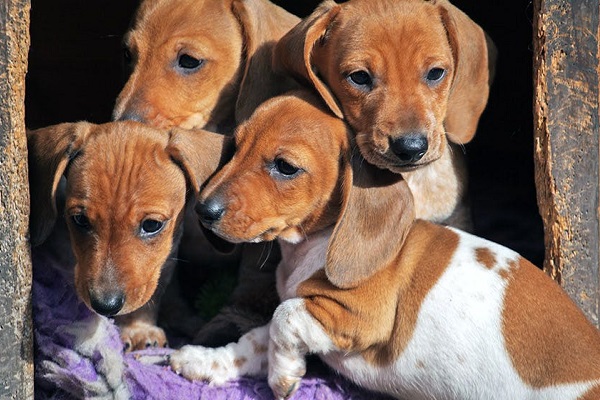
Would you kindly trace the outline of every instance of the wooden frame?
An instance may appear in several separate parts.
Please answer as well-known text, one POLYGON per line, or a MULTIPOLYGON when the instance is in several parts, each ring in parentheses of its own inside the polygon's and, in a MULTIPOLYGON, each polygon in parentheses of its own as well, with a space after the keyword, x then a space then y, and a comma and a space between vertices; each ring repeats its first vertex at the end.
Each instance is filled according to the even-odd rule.
POLYGON ((553 278, 557 280, 582 309, 593 323, 598 327, 599 294, 599 181, 600 177, 598 160, 600 151, 599 132, 599 4, 597 0, 535 0, 534 5, 534 146, 536 184, 539 208, 544 222, 546 250, 544 268, 553 278))
POLYGON ((27 168, 27 152, 24 117, 25 75, 27 68, 27 57, 29 46, 29 14, 30 4, 28 0, 8 0, 0 2, 0 350, 0 398, 17 400, 33 398, 33 366, 31 312, 31 284, 32 278, 29 246, 27 238, 29 207, 29 198, 27 168))
MULTIPOLYGON (((545 270, 560 283, 595 324, 599 323, 600 203, 599 75, 600 71, 598 39, 600 6, 596 0, 534 0, 534 152, 539 209, 545 224, 545 270)), ((7 0, 0 3, 0 349, 0 398, 19 399, 33 398, 33 372, 30 298, 31 286, 31 266, 27 234, 28 217, 27 157, 24 121, 24 87, 29 41, 29 0, 7 0)))

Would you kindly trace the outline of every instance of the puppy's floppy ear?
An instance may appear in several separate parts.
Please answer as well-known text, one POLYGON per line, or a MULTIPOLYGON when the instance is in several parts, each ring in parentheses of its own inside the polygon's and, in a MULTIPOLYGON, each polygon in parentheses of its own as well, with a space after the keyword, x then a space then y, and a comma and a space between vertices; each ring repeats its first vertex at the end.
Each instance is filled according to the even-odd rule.
POLYGON ((495 67, 496 49, 492 41, 476 23, 460 10, 446 0, 438 0, 442 21, 446 28, 454 59, 455 69, 453 81, 450 91, 445 126, 449 137, 452 142, 463 144, 469 142, 475 134, 479 119, 487 103, 491 81, 493 77, 495 67))
POLYGON ((332 0, 327 0, 319 5, 313 13, 289 31, 277 44, 273 58, 273 65, 276 72, 280 71, 289 73, 301 82, 314 86, 333 113, 339 118, 343 118, 343 114, 333 94, 324 82, 319 78, 315 72, 316 67, 313 52, 315 45, 326 36, 327 31, 341 10, 341 6, 337 4, 332 0))
POLYGON ((31 205, 30 212, 30 241, 32 246, 36 246, 44 242, 53 229, 57 216, 56 192, 61 178, 69 163, 82 148, 90 132, 93 125, 86 122, 64 123, 34 130, 27 131, 29 179, 31 205))
POLYGON ((328 278, 338 288, 352 288, 390 263, 397 256, 415 218, 412 194, 401 175, 376 168, 360 157, 354 157, 352 163, 348 162, 343 173, 342 183, 342 210, 329 243, 325 270, 328 278))
POLYGON ((240 123, 248 118, 260 103, 267 99, 284 92, 296 86, 295 82, 290 78, 282 74, 275 74, 272 69, 272 53, 276 42, 292 27, 298 23, 299 19, 278 6, 266 0, 232 0, 232 12, 239 22, 244 39, 245 65, 235 112, 236 123, 240 123))
MULTIPOLYGON (((202 130, 186 130, 175 127, 170 133, 169 140, 166 150, 171 158, 183 171, 189 186, 192 190, 194 199, 198 197, 200 190, 208 179, 232 157, 234 146, 234 141, 233 137, 202 130)), ((233 251, 234 245, 219 238, 211 232, 200 225, 201 231, 214 248, 225 254, 233 251)), ((191 212, 195 212, 192 207, 191 212)))
POLYGON ((216 171, 221 166, 232 156, 234 142, 232 137, 199 129, 191 130, 187 130, 179 128, 173 128, 169 134, 169 140, 166 148, 166 152, 177 165, 182 169, 190 187, 195 197, 197 197, 202 186, 216 171))

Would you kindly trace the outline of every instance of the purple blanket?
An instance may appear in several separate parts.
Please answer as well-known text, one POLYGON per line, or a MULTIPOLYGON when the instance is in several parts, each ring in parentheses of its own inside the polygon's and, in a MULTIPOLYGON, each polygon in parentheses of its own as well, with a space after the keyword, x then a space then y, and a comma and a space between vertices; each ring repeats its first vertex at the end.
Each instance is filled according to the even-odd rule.
MULTIPOLYGON (((154 365, 152 361, 169 353, 171 349, 155 349, 124 353, 117 329, 111 320, 92 313, 77 297, 72 287, 52 265, 52 261, 42 253, 33 251, 33 313, 35 337, 35 399, 194 399, 227 400, 274 399, 265 379, 242 378, 221 387, 214 387, 202 382, 191 382, 175 374, 166 366, 154 365)), ((309 371, 294 399, 376 399, 384 397, 360 389, 326 368, 316 367, 309 371)))

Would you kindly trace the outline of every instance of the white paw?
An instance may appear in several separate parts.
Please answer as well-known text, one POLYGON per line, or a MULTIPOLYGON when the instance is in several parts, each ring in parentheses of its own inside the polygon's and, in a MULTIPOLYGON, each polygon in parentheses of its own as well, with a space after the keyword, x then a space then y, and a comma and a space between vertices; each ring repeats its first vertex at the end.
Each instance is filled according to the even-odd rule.
POLYGON ((240 376, 240 370, 248 360, 241 358, 235 358, 234 354, 226 347, 216 348, 207 348, 199 346, 187 345, 174 352, 170 356, 170 363, 172 370, 190 380, 201 380, 209 382, 215 386, 221 385, 240 376))
POLYGON ((272 341, 269 347, 269 366, 268 383, 273 392, 276 399, 288 399, 295 393, 300 385, 301 380, 306 372, 306 364, 304 358, 295 356, 290 352, 286 352, 284 348, 278 346, 272 341))

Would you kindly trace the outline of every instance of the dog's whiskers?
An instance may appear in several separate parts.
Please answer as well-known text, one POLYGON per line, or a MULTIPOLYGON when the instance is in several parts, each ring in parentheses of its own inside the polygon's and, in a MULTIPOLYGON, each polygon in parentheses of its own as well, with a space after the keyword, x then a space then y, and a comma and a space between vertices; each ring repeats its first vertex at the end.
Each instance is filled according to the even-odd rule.
MULTIPOLYGON (((466 148, 464 144, 462 143, 454 143, 459 146, 463 153, 464 154, 466 154, 466 148)), ((454 146, 448 146, 449 150, 449 151, 452 155, 453 147, 454 146)), ((446 135, 451 135, 451 133, 447 131, 446 130, 446 135)))
POLYGON ((258 270, 262 269, 267 262, 270 256, 272 251, 273 241, 271 241, 264 244, 266 245, 262 247, 261 253, 259 257, 259 262, 260 264, 258 270), (262 261, 263 256, 265 253, 265 248, 267 248, 267 253, 263 260, 262 261))
POLYGON ((175 257, 169 257, 168 260, 173 261, 187 263, 189 263, 189 260, 187 260, 175 257))
POLYGON ((298 227, 302 233, 302 234, 304 238, 304 240, 307 240, 308 238, 308 236, 303 226, 302 225, 298 225, 298 227))

